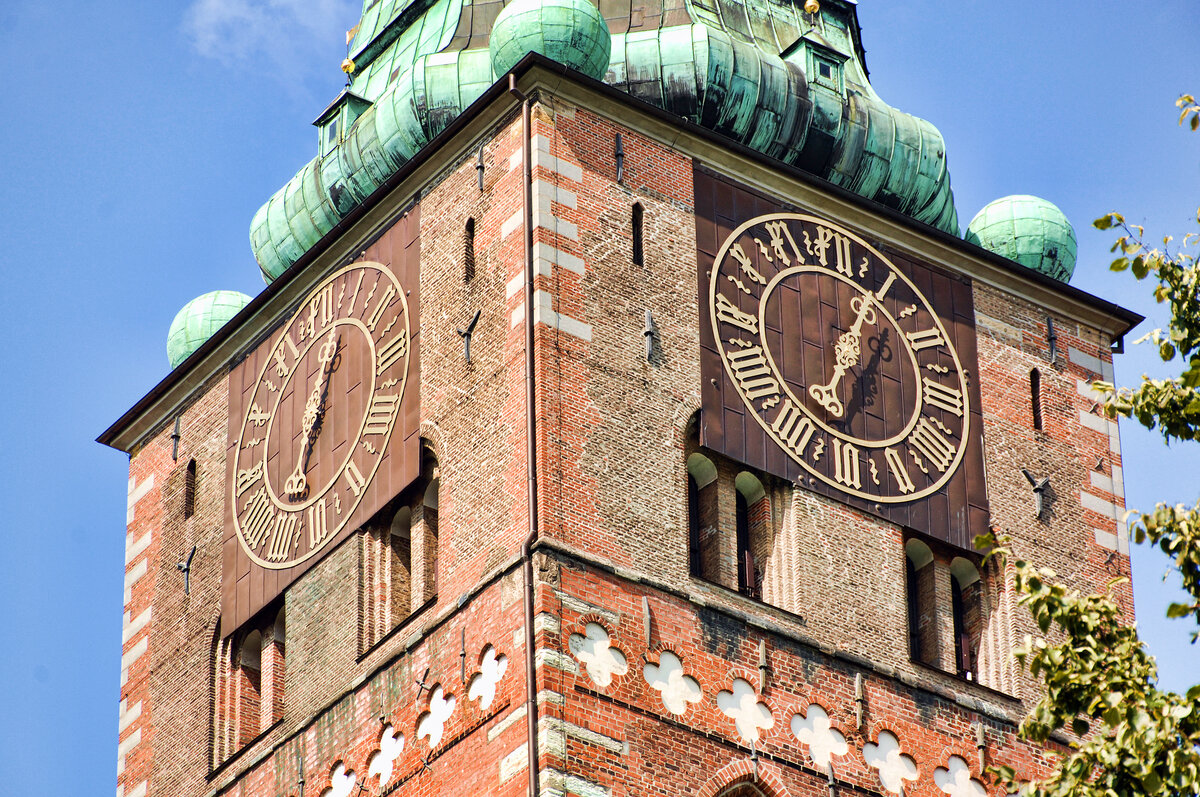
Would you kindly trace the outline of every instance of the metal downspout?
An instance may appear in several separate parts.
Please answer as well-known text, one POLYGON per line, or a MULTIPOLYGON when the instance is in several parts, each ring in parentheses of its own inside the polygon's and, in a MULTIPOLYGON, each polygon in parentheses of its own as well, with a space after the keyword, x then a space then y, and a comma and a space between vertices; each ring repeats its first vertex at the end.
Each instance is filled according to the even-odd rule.
POLYGON ((534 588, 532 550, 538 535, 535 396, 534 387, 534 286, 531 143, 531 112, 529 98, 517 88, 514 75, 510 73, 508 92, 522 103, 522 139, 525 297, 525 358, 528 514, 529 533, 522 546, 524 605, 528 772, 529 797, 537 797, 539 791, 537 729, 537 700, 534 613, 534 588))

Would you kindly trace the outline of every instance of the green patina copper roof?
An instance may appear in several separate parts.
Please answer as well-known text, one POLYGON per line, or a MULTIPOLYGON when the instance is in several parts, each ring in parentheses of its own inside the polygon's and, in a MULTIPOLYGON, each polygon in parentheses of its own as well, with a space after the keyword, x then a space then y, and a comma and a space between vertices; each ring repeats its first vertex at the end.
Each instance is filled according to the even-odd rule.
POLYGON ((1074 229, 1062 211, 1049 201, 1030 195, 1014 195, 995 200, 984 207, 971 221, 964 236, 966 240, 1063 282, 1069 282, 1074 270, 1077 256, 1077 242, 1074 229))
MULTIPOLYGON (((608 62, 602 73, 592 71, 600 43, 589 33, 581 53, 538 51, 594 75, 631 95, 948 232, 959 234, 943 139, 931 124, 886 105, 871 88, 864 63, 855 8, 849 0, 825 0, 818 15, 806 15, 799 0, 643 0, 600 0, 599 10, 611 35, 608 62)), ((334 142, 264 204, 252 221, 250 242, 268 283, 299 258, 499 78, 487 48, 504 0, 365 0, 361 22, 350 49, 356 67, 349 90, 371 103, 334 142)), ((521 5, 509 15, 522 17, 513 35, 502 21, 497 39, 498 68, 511 68, 509 50, 526 52, 526 40, 539 38, 531 23, 540 19, 542 44, 557 48, 576 35, 574 22, 562 22, 563 10, 588 0, 514 0, 521 5)))
POLYGON ((236 291, 214 291, 200 296, 187 303, 176 315, 170 327, 167 340, 167 353, 171 367, 175 368, 194 352, 218 330, 251 301, 251 297, 236 291))
POLYGON ((492 70, 497 75, 507 74, 527 53, 536 52, 596 79, 602 78, 608 68, 612 41, 608 28, 597 7, 587 0, 513 0, 502 11, 494 22, 489 43, 492 70))

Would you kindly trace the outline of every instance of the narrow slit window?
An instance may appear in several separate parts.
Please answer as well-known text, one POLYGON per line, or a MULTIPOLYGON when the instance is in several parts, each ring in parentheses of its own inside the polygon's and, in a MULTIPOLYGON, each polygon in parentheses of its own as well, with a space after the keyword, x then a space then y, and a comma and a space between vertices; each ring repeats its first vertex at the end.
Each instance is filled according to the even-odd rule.
POLYGON ((739 590, 742 594, 751 595, 753 591, 753 561, 750 555, 749 507, 745 497, 738 491, 736 495, 735 515, 736 527, 736 546, 738 554, 738 580, 739 590))
POLYGON ((195 506, 196 478, 197 467, 196 462, 193 458, 189 462, 186 469, 183 499, 183 516, 185 519, 189 518, 194 514, 195 506))
POLYGON ((464 233, 464 243, 463 266, 464 281, 469 282, 474 279, 476 271, 475 254, 475 222, 473 218, 468 218, 466 222, 464 233))
POLYGON ((1040 372, 1036 367, 1030 371, 1030 383, 1031 407, 1033 426, 1034 430, 1043 430, 1043 425, 1040 372))
POLYGON ((634 203, 632 210, 632 260, 634 265, 640 266, 644 264, 643 219, 644 212, 643 207, 640 203, 634 203))

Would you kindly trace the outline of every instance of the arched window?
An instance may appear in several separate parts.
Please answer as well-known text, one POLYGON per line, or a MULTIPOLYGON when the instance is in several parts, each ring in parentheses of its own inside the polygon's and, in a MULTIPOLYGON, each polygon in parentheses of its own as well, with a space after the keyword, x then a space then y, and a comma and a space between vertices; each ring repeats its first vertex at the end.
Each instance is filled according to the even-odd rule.
POLYGON ((632 261, 634 265, 642 266, 644 263, 643 218, 644 212, 643 206, 639 203, 635 203, 632 208, 632 261))
POLYGON ((261 729, 261 699, 262 635, 260 631, 254 630, 244 636, 237 648, 234 677, 235 681, 237 738, 239 747, 246 745, 256 737, 261 729))
POLYGON ((463 257, 463 273, 465 282, 469 282, 474 279, 476 270, 475 257, 475 221, 473 217, 467 219, 464 232, 463 257))
POLYGON ((190 459, 186 468, 183 496, 183 515, 184 519, 190 518, 194 514, 195 508, 196 479, 197 467, 195 459, 190 459))
POLYGON ((955 654, 955 669, 958 676, 977 681, 977 663, 982 626, 981 597, 981 581, 979 572, 972 563, 960 556, 951 561, 951 588, 955 654))
POLYGON ((736 540, 738 571, 738 591, 748 596, 758 598, 762 597, 762 574, 759 565, 765 561, 769 552, 770 507, 765 488, 758 476, 742 470, 735 478, 735 494, 736 540))
POLYGON ((717 469, 712 460, 700 453, 693 453, 687 459, 688 485, 689 569, 691 575, 713 581, 717 580, 720 555, 718 521, 718 500, 717 469))
POLYGON ((913 660, 932 666, 938 665, 938 649, 936 603, 935 589, 936 585, 934 558, 931 549, 924 543, 915 539, 910 539, 905 543, 907 615, 909 636, 910 655, 913 660))
POLYGON ((1034 430, 1042 430, 1043 426, 1041 388, 1041 377, 1039 369, 1035 368, 1030 371, 1029 381, 1030 385, 1032 422, 1034 430))

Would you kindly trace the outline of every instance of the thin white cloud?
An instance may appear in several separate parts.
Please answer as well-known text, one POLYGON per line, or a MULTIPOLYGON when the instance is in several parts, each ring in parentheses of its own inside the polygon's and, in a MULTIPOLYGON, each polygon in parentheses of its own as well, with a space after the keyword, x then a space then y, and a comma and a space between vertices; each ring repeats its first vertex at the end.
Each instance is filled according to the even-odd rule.
POLYGON ((257 65, 271 70, 283 82, 303 81, 316 72, 335 71, 345 50, 344 32, 357 22, 361 5, 353 0, 195 0, 185 12, 183 28, 198 53, 231 66, 257 65))

